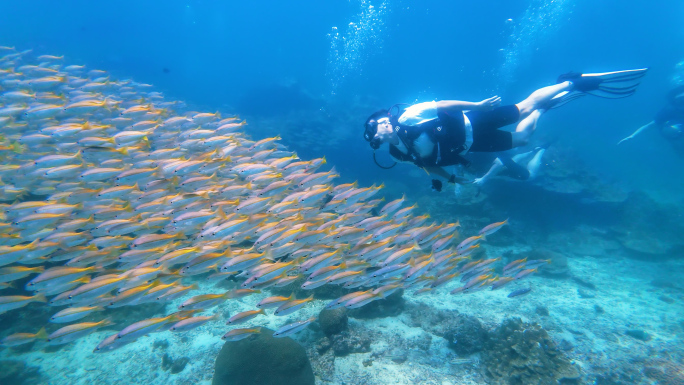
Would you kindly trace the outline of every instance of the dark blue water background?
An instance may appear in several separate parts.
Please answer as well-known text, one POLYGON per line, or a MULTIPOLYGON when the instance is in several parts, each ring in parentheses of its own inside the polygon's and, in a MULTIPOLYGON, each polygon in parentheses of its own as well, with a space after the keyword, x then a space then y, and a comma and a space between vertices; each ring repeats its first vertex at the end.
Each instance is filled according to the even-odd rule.
POLYGON ((617 101, 585 98, 543 117, 538 132, 558 138, 557 145, 572 148, 593 170, 632 188, 652 190, 669 199, 684 193, 683 161, 677 158, 656 133, 647 133, 638 141, 619 148, 614 143, 650 119, 663 104, 674 67, 684 56, 684 2, 673 0, 650 2, 631 0, 570 0, 550 2, 525 0, 486 0, 482 1, 416 0, 361 1, 357 0, 295 1, 128 1, 106 2, 78 1, 4 1, 0 15, 0 44, 65 56, 70 64, 81 64, 110 71, 115 76, 153 84, 173 98, 184 100, 197 109, 234 111, 247 110, 252 114, 279 112, 300 100, 277 98, 275 86, 290 85, 310 97, 302 101, 306 108, 325 109, 335 114, 358 99, 368 101, 368 111, 352 118, 347 129, 359 133, 357 139, 316 151, 307 156, 326 156, 356 178, 366 182, 401 176, 402 170, 380 175, 359 132, 368 113, 394 103, 444 99, 480 100, 497 92, 508 103, 515 103, 535 89, 554 82, 558 74, 572 70, 589 72, 644 67, 652 67, 635 97, 617 101), (359 57, 333 88, 330 32, 334 26, 342 33, 367 10, 367 4, 387 8, 382 14, 383 29, 362 31, 371 42, 357 47, 359 57))

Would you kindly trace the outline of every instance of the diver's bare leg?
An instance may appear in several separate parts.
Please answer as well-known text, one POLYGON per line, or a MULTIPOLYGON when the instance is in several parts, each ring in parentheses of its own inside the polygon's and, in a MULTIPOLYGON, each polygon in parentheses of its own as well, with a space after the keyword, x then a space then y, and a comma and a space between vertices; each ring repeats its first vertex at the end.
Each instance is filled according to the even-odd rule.
POLYGON ((536 128, 538 120, 542 113, 542 110, 533 110, 527 117, 520 121, 516 127, 516 131, 512 133, 512 144, 514 148, 526 145, 528 143, 531 136, 534 132, 536 128))
POLYGON ((521 119, 525 118, 535 110, 543 107, 548 101, 561 92, 570 90, 572 86, 572 82, 566 81, 561 83, 536 90, 531 95, 521 102, 516 104, 520 112, 521 119))
POLYGON ((525 161, 523 160, 527 157, 532 157, 536 152, 536 150, 533 150, 517 154, 512 157, 513 161, 520 164, 521 163, 525 161))
POLYGON ((498 174, 504 167, 502 161, 497 158, 496 158, 493 163, 491 167, 485 175, 483 175, 482 179, 485 179, 498 174))
POLYGON ((540 148, 534 156, 529 162, 527 166, 527 168, 530 174, 529 180, 535 179, 538 174, 541 164, 542 158, 546 150, 545 148, 540 148))

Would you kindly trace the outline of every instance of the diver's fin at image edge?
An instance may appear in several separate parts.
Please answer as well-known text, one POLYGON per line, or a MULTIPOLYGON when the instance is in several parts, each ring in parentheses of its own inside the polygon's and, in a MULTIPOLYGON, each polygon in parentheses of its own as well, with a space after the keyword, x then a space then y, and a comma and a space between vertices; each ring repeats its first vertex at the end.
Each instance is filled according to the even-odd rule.
POLYGON ((600 77, 604 82, 609 81, 616 78, 624 76, 635 76, 639 78, 645 75, 649 68, 640 68, 642 69, 637 69, 617 71, 608 72, 600 73, 590 73, 582 74, 582 77, 600 77))

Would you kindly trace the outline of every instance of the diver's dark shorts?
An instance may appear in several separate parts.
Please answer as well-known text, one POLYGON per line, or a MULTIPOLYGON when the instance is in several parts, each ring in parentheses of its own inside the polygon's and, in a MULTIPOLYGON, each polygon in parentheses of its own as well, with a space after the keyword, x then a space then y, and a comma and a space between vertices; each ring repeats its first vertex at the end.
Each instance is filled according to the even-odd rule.
POLYGON ((517 123, 520 117, 520 113, 517 105, 507 105, 495 109, 491 111, 470 111, 465 114, 470 121, 473 129, 473 143, 470 149, 473 152, 496 152, 509 150, 513 148, 511 132, 497 129, 512 124, 517 123))

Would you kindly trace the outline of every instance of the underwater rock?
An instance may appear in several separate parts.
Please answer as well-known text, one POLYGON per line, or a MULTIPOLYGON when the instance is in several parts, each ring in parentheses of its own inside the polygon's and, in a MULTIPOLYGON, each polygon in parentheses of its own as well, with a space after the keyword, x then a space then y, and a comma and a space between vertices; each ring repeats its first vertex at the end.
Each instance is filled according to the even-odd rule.
POLYGON ((262 328, 260 333, 243 340, 226 342, 219 353, 215 363, 215 372, 211 385, 247 385, 251 384, 266 385, 315 385, 315 380, 312 368, 304 348, 296 342, 290 338, 276 338, 272 336, 273 330, 262 328))
POLYGON ((338 334, 344 330, 346 330, 348 325, 348 318, 346 308, 330 309, 323 309, 319 314, 318 319, 321 329, 325 334, 329 336, 334 334, 338 334))
POLYGON ((675 300, 669 297, 662 295, 658 297, 658 299, 666 303, 671 304, 675 302, 675 300))
POLYGON ((573 281, 577 283, 579 285, 589 289, 596 290, 596 286, 592 283, 581 278, 576 276, 572 276, 574 277, 571 277, 573 281))
MULTIPOLYGON (((637 365, 634 365, 630 362, 629 364, 607 368, 601 373, 596 376, 593 383, 595 385, 629 385, 640 384, 643 377, 637 365)), ((595 368, 594 371, 601 371, 601 368, 595 368)))
POLYGON ((481 351, 487 337, 487 333, 477 318, 462 314, 457 311, 438 310, 422 304, 420 305, 411 306, 408 312, 411 318, 411 326, 421 328, 429 333, 445 338, 448 342, 448 347, 460 355, 469 355, 481 351))
POLYGON ((349 317, 360 319, 369 319, 376 318, 393 317, 398 315, 403 311, 405 303, 403 296, 404 290, 398 290, 387 297, 383 299, 374 301, 360 308, 350 310, 348 313, 349 317))
POLYGON ((460 355, 469 355, 478 352, 482 350, 486 339, 486 332, 477 318, 463 315, 459 315, 456 321, 452 323, 450 327, 443 336, 448 342, 448 347, 460 355))
POLYGON ((597 314, 601 314, 605 313, 605 311, 600 305, 596 304, 594 305, 594 309, 597 314))
POLYGON ((574 345, 569 341, 565 339, 564 339, 560 341, 559 346, 558 346, 561 351, 565 351, 566 352, 570 351, 574 349, 574 345))
POLYGON ((649 237, 648 235, 640 234, 638 237, 631 234, 618 238, 618 239, 623 247, 629 251, 635 256, 643 255, 643 258, 648 258, 648 256, 661 256, 667 254, 671 249, 672 246, 656 238, 649 237))
POLYGON ((595 294, 593 294, 587 291, 580 288, 578 288, 578 294, 580 298, 586 299, 595 298, 595 294))
POLYGON ((162 369, 166 371, 171 370, 169 371, 173 374, 181 373, 189 361, 189 357, 183 357, 173 360, 166 352, 162 358, 162 362, 161 365, 162 369))
MULTIPOLYGON (((3 331, 17 329, 18 331, 29 330, 38 330, 45 325, 45 320, 54 314, 54 308, 47 308, 38 303, 33 303, 21 309, 23 310, 19 313, 13 312, 5 312, 0 314, 0 323, 3 331)), ((2 293, 5 295, 24 295, 21 291, 14 289, 7 289, 2 293)), ((23 351, 24 346, 17 346, 12 349, 16 351, 23 351)), ((24 283, 13 283, 18 286, 26 284, 24 283)))
POLYGON ((524 385, 569 384, 580 383, 580 372, 556 346, 543 328, 537 324, 531 324, 523 323, 519 318, 505 320, 500 327, 489 334, 482 357, 482 366, 485 374, 492 384, 511 385, 524 385))
MULTIPOLYGON (((334 366, 335 357, 332 350, 326 349, 322 351, 318 351, 318 345, 314 346, 309 346, 307 349, 307 355, 309 358, 314 375, 324 381, 332 382, 334 377, 335 365, 334 366)), ((329 343, 329 339, 326 337, 321 339, 321 341, 325 340, 329 343)))
POLYGON ((650 284, 651 285, 658 288, 680 289, 682 289, 680 287, 675 284, 673 280, 676 278, 669 279, 663 278, 658 278, 651 281, 650 284))
POLYGON ((396 348, 391 351, 388 356, 392 361, 396 363, 401 364, 407 361, 408 357, 408 352, 402 349, 396 348))
POLYGON ((550 162, 544 166, 544 180, 536 182, 545 190, 566 194, 575 194, 584 193, 583 200, 592 203, 600 202, 616 205, 627 200, 630 195, 614 183, 607 182, 604 177, 591 173, 591 168, 581 161, 581 156, 571 149, 555 147, 551 149, 554 162, 550 162))
POLYGON ((549 312, 547 307, 543 306, 537 306, 535 310, 536 313, 541 316, 549 316, 549 312))
POLYGON ((331 339, 327 337, 323 337, 318 340, 315 346, 318 353, 322 354, 328 351, 332 345, 331 339))
POLYGON ((168 348, 170 344, 169 344, 168 340, 164 339, 158 339, 160 340, 155 340, 153 344, 153 349, 161 348, 162 350, 168 348))
POLYGON ((370 346, 372 342, 372 338, 366 329, 358 328, 353 329, 344 331, 341 333, 330 337, 331 345, 332 350, 335 356, 339 357, 357 353, 366 353, 371 351, 370 346))
POLYGON ((585 191, 585 187, 581 181, 572 180, 569 179, 557 180, 549 182, 543 188, 548 191, 555 192, 563 194, 579 194, 585 191))
POLYGON ((652 359, 647 362, 643 369, 643 374, 650 379, 654 381, 655 384, 662 385, 679 385, 684 384, 684 365, 680 363, 677 363, 663 359, 657 358, 656 359, 652 359))
POLYGON ((629 374, 622 371, 611 371, 597 375, 594 380, 593 385, 628 385, 639 384, 642 377, 638 370, 634 367, 629 374))
POLYGON ((5 385, 25 385, 40 384, 42 377, 37 367, 27 366, 24 362, 16 360, 0 360, 0 384, 5 385))
POLYGON ((410 339, 407 341, 407 345, 411 348, 414 348, 419 350, 428 351, 430 348, 432 341, 432 337, 429 333, 424 333, 420 335, 410 339))
POLYGON ((630 258, 646 259, 670 257, 681 257, 681 253, 674 252, 684 246, 684 240, 681 236, 684 230, 681 218, 684 213, 681 206, 660 202, 641 192, 632 192, 621 210, 622 219, 611 229, 616 233, 616 238, 629 253, 630 258))
POLYGON ((631 329, 626 331, 625 330, 625 335, 627 335, 638 340, 646 342, 651 340, 651 336, 647 333, 642 330, 636 329, 631 329))
MULTIPOLYGON (((593 226, 603 226, 600 222, 592 226, 584 225, 579 225, 572 231, 553 232, 545 239, 538 240, 541 243, 551 245, 561 245, 565 244, 572 245, 572 247, 560 251, 568 256, 578 256, 580 257, 589 256, 601 258, 607 255, 613 255, 623 251, 623 247, 618 241, 614 239, 614 232, 607 230, 602 231, 598 228, 593 226)), ((593 214, 589 211, 586 215, 598 215, 593 214)))

